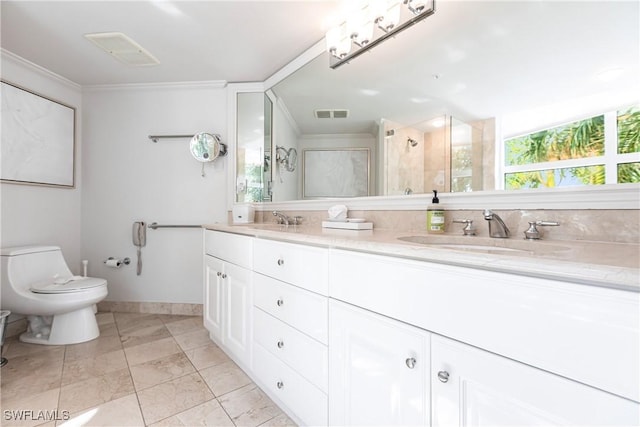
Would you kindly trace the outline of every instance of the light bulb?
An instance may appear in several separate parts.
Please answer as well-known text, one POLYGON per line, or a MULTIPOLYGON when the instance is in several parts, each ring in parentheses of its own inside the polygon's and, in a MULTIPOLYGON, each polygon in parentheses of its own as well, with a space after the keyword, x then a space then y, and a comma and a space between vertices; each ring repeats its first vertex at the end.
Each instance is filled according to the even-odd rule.
POLYGON ((426 10, 427 2, 428 1, 420 0, 409 0, 407 4, 408 9, 415 15, 419 15, 420 14, 426 10))
POLYGON ((400 5, 397 1, 392 3, 396 3, 388 9, 382 19, 378 19, 376 22, 379 28, 386 32, 390 31, 398 24, 400 17, 400 5))

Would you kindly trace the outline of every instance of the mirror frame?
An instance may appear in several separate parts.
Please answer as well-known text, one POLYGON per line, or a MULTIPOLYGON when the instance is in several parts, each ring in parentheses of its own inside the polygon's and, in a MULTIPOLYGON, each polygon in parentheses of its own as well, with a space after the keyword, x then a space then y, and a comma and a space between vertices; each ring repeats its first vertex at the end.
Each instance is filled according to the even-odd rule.
MULTIPOLYGON (((565 209, 569 210, 590 209, 640 209, 640 184, 633 184, 614 184, 586 187, 568 187, 519 190, 510 191, 505 190, 482 191, 462 193, 438 193, 444 209, 565 209)), ((310 211, 325 210, 337 203, 348 205, 351 210, 425 210, 431 201, 431 194, 419 195, 381 196, 314 200, 295 200, 283 202, 263 202, 253 203, 257 211, 277 210, 292 211, 310 211)), ((229 150, 233 153, 234 161, 228 171, 228 190, 227 205, 229 212, 235 203, 235 170, 237 111, 237 93, 246 92, 266 91, 312 60, 325 52, 325 40, 321 40, 263 82, 228 84, 228 132, 229 150)))

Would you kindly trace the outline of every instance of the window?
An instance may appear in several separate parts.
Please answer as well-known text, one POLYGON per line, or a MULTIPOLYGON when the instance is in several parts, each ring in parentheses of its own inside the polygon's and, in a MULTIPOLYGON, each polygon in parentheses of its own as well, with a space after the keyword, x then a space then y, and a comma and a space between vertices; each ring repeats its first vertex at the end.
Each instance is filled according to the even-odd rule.
POLYGON ((640 109, 636 106, 618 111, 609 112, 560 126, 504 140, 505 160, 503 173, 505 189, 515 189, 622 183, 640 182, 640 109))

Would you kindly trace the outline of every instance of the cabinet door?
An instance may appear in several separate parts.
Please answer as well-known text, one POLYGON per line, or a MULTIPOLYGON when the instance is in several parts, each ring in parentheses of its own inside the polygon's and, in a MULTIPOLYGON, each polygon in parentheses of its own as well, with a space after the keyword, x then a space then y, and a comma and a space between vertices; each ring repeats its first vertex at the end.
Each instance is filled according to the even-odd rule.
POLYGON ((330 316, 329 359, 329 419, 331 425, 429 425, 429 394, 428 371, 430 366, 428 348, 429 333, 362 309, 332 300, 329 309, 330 316))
POLYGON ((219 345, 222 341, 222 327, 223 315, 222 311, 223 305, 223 281, 222 276, 224 267, 222 261, 211 256, 205 255, 204 300, 204 322, 205 328, 209 331, 211 338, 215 340, 219 345))
POLYGON ((250 350, 252 321, 251 316, 252 299, 251 296, 251 272, 244 268, 228 263, 225 263, 223 276, 225 308, 224 306, 223 339, 225 347, 237 357, 246 366, 250 366, 251 357, 250 350))
POLYGON ((639 423, 640 405, 634 402, 521 363, 433 334, 431 342, 432 369, 431 373, 432 393, 432 422, 434 426, 520 425, 635 425, 639 423))

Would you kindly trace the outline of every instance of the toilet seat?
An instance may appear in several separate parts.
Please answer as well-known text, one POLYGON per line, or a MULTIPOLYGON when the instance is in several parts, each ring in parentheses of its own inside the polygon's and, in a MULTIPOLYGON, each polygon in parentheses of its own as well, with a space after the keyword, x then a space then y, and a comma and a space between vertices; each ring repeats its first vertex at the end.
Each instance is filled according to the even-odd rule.
POLYGON ((34 284, 30 287, 31 292, 42 294, 53 294, 77 292, 101 286, 107 283, 105 279, 87 277, 82 279, 74 280, 61 284, 57 284, 52 281, 41 282, 34 284))

